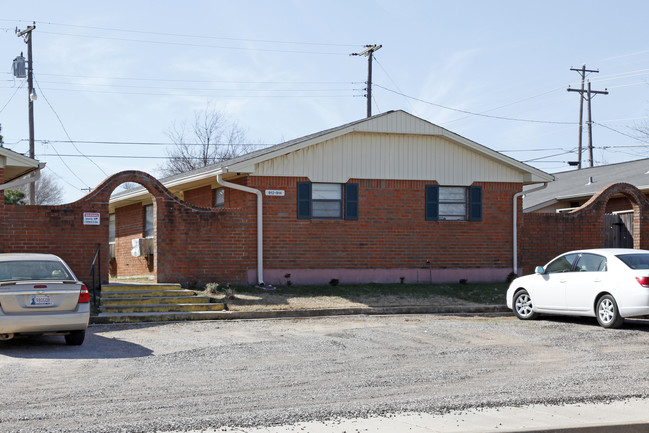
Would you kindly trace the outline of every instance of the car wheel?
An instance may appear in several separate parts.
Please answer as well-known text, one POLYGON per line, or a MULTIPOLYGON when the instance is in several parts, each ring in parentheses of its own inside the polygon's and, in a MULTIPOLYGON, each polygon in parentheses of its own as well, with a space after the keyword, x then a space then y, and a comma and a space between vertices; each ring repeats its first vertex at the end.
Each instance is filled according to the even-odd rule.
POLYGON ((85 330, 80 330, 82 331, 71 331, 69 334, 65 335, 65 340, 67 345, 80 345, 84 342, 85 336, 85 330))
POLYGON ((598 301, 596 306, 597 320, 600 325, 605 328, 619 328, 624 323, 624 318, 620 315, 616 301, 611 295, 603 295, 598 301))
POLYGON ((520 290, 515 294, 513 302, 514 312, 517 317, 522 320, 529 320, 534 319, 538 317, 537 313, 533 312, 533 306, 532 301, 530 296, 526 290, 520 290))

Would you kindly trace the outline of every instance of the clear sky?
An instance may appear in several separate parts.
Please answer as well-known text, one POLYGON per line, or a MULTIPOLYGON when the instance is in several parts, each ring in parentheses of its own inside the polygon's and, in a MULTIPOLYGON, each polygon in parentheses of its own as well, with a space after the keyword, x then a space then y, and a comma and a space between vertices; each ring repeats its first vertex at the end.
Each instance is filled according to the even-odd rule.
POLYGON ((380 44, 373 66, 373 114, 401 109, 549 173, 571 169, 566 162, 577 160, 579 94, 565 89, 580 87, 580 74, 569 69, 585 66, 599 72, 588 75, 593 90, 610 92, 592 98, 594 159, 596 165, 649 157, 649 149, 635 137, 635 129, 649 120, 649 43, 647 27, 649 4, 646 0, 587 1, 385 0, 244 0, 68 1, 34 0, 27 2, 2 0, 0 20, 0 98, 0 118, 6 147, 23 154, 28 150, 27 80, 14 78, 11 69, 13 59, 28 47, 15 33, 36 22, 33 38, 34 73, 38 98, 35 104, 36 159, 47 163, 47 170, 65 189, 65 202, 78 199, 110 175, 123 170, 138 169, 153 173, 166 154, 167 133, 173 122, 192 121, 195 112, 210 104, 246 131, 249 141, 257 145, 271 145, 364 118, 367 110, 363 90, 367 76, 367 58, 349 56, 367 44, 380 44))

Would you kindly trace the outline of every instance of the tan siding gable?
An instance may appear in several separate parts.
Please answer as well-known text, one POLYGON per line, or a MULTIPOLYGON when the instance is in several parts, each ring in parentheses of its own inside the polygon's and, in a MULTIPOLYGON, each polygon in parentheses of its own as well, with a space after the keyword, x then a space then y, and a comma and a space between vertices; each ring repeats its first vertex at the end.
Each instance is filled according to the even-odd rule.
MULTIPOLYGON (((257 164, 255 168, 255 174, 261 176, 287 176, 306 177, 315 182, 346 182, 349 178, 374 179, 437 180, 440 184, 451 185, 469 185, 476 181, 501 182, 523 182, 524 174, 495 160, 441 136, 393 134, 379 134, 358 132, 345 135, 310 146, 257 164)), ((412 125, 408 125, 407 129, 411 131, 412 125)), ((433 131, 420 131, 425 134, 433 131)))

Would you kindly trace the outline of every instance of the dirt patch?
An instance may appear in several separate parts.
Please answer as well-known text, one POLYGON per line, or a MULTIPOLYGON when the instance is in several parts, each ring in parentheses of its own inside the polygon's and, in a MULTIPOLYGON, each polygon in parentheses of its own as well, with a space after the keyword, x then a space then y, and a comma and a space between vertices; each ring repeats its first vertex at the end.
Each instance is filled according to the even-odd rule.
POLYGON ((376 307, 413 306, 429 306, 478 305, 472 303, 453 298, 438 296, 429 296, 425 297, 389 295, 375 297, 369 296, 340 297, 336 296, 296 296, 273 291, 260 291, 260 294, 235 294, 233 299, 228 299, 224 294, 210 294, 214 302, 224 303, 230 311, 240 312, 309 309, 326 309, 376 307))

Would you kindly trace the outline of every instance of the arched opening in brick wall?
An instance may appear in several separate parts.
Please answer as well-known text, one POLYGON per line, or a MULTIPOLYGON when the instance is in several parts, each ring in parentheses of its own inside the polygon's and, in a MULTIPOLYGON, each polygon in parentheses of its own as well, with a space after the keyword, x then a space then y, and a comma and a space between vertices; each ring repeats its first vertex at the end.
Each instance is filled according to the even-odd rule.
POLYGON ((649 200, 637 187, 626 183, 616 183, 604 188, 579 208, 567 213, 556 214, 542 213, 524 213, 520 247, 519 262, 526 272, 532 272, 535 266, 544 264, 557 255, 570 250, 607 247, 607 233, 611 230, 610 223, 607 219, 606 214, 625 211, 632 216, 632 242, 630 246, 634 248, 649 249, 649 200))
POLYGON ((608 199, 605 209, 604 224, 604 247, 609 248, 632 248, 636 247, 635 243, 634 228, 635 217, 638 213, 638 204, 633 201, 633 199, 623 195, 613 196, 608 199))
MULTIPOLYGON (((140 198, 117 208, 109 208, 109 236, 108 242, 109 248, 109 258, 108 262, 109 280, 113 282, 122 281, 157 282, 157 263, 158 259, 157 236, 157 202, 153 194, 149 193, 144 199, 140 198)), ((117 185, 112 195, 119 193, 123 185, 132 188, 138 186, 131 182, 117 185)))
POLYGON ((606 187, 596 194, 580 208, 573 213, 590 213, 600 216, 603 226, 601 230, 602 236, 601 247, 622 247, 645 248, 649 246, 648 236, 644 232, 649 229, 649 223, 644 223, 644 219, 649 215, 649 200, 637 187, 626 183, 616 183, 606 187), (619 235, 628 232, 632 239, 628 244, 620 243, 619 236, 612 236, 617 229, 619 235), (619 219, 610 218, 609 215, 627 216, 619 219))
MULTIPOLYGON (((150 194, 153 207, 153 221, 156 221, 156 212, 161 202, 180 203, 157 179, 145 173, 137 171, 126 171, 111 176, 84 197, 72 203, 50 206, 3 206, 0 215, 0 252, 9 253, 31 252, 50 253, 60 256, 71 266, 77 277, 86 282, 93 282, 93 277, 105 284, 109 281, 110 235, 109 201, 112 193, 120 185, 126 182, 132 182, 143 186, 150 194), (101 258, 101 263, 93 262, 97 257, 101 258)), ((157 266, 154 260, 151 266, 154 276, 157 266)), ((154 237, 157 229, 154 225, 154 237)))

